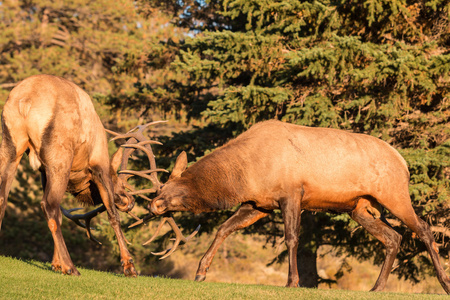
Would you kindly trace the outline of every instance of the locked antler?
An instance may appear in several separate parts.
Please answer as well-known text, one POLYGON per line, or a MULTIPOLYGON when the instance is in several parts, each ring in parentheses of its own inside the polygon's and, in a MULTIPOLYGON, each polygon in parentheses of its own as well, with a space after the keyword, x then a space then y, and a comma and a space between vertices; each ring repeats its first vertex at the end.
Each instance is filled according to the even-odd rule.
MULTIPOLYGON (((110 133, 116 135, 112 140, 115 140, 121 138, 129 138, 128 143, 121 145, 129 151, 124 152, 123 160, 128 159, 128 158, 134 150, 138 149, 144 152, 148 158, 150 166, 150 169, 143 171, 129 170, 125 169, 127 165, 122 162, 121 172, 119 172, 120 176, 124 175, 128 176, 127 179, 135 175, 145 178, 153 183, 153 187, 150 189, 138 190, 131 189, 130 195, 137 195, 149 201, 153 201, 142 194, 147 193, 153 193, 159 190, 162 185, 156 176, 157 172, 168 172, 167 170, 157 168, 154 154, 150 145, 153 144, 163 145, 159 142, 146 139, 143 134, 144 130, 151 125, 162 122, 163 121, 157 121, 142 125, 137 126, 125 134, 120 134, 107 130, 110 133), (133 143, 133 139, 138 142, 133 143)), ((171 255, 177 248, 181 242, 187 243, 191 238, 197 234, 200 228, 200 224, 188 237, 184 237, 180 229, 171 215, 167 214, 167 216, 162 219, 154 235, 146 242, 142 245, 146 245, 152 242, 156 237, 164 224, 168 222, 172 228, 176 235, 175 241, 173 247, 158 253, 151 253, 155 255, 162 255, 161 260, 171 255)), ((147 221, 156 217, 152 214, 148 214, 142 219, 135 217, 137 221, 128 227, 131 228, 143 224, 147 221)))
POLYGON ((83 208, 75 208, 67 210, 60 206, 60 208, 64 215, 75 223, 81 227, 86 229, 86 233, 90 240, 91 240, 101 245, 101 244, 103 244, 93 237, 90 231, 90 222, 94 217, 103 212, 106 210, 106 207, 103 205, 85 214, 80 214, 72 215, 71 212, 76 211, 81 209, 83 208), (84 224, 80 222, 80 218, 86 222, 84 224))
POLYGON ((143 133, 149 126, 160 123, 167 121, 155 121, 142 125, 138 125, 123 135, 106 129, 108 133, 115 135, 112 141, 122 138, 128 139, 126 143, 120 146, 125 148, 123 155, 121 166, 121 170, 118 176, 126 180, 135 175, 145 178, 151 181, 153 185, 152 189, 136 190, 128 183, 127 188, 130 190, 129 195, 138 195, 148 201, 152 201, 147 197, 140 194, 151 193, 156 192, 161 185, 155 172, 168 172, 167 170, 156 168, 156 163, 154 154, 150 145, 153 144, 163 145, 160 142, 152 140, 148 140, 143 133), (146 155, 149 161, 149 169, 144 171, 127 170, 129 156, 137 149, 143 151, 146 155))
MULTIPOLYGON (((150 166, 150 170, 146 171, 123 171, 119 172, 119 178, 122 180, 125 187, 130 190, 129 195, 133 195, 145 193, 150 193, 156 191, 161 184, 154 172, 163 171, 167 172, 166 170, 160 169, 156 169, 156 163, 150 144, 161 144, 160 142, 149 140, 143 135, 144 130, 150 126, 164 121, 156 121, 141 125, 136 126, 125 134, 120 134, 107 129, 104 130, 115 136, 111 141, 112 141, 122 138, 128 139, 122 147, 126 148, 123 154, 121 164, 121 170, 126 170, 130 156, 136 149, 140 149, 146 153, 149 159, 150 166), (152 181, 154 188, 145 190, 135 191, 134 187, 130 185, 127 181, 131 176, 139 174, 141 176, 149 173, 153 173, 151 175, 147 175, 148 179, 152 181)), ((71 215, 72 212, 83 208, 76 208, 67 210, 60 206, 60 208, 64 215, 81 227, 86 229, 86 233, 89 239, 99 244, 101 244, 98 240, 93 237, 90 231, 90 223, 93 218, 102 212, 106 211, 106 207, 102 204, 101 206, 84 214, 71 215), (79 220, 84 220, 84 224, 79 220)), ((129 211, 126 212, 135 219, 140 221, 141 219, 129 211)), ((142 195, 140 196, 148 201, 152 200, 142 195)))
POLYGON ((154 234, 147 242, 143 243, 143 245, 146 245, 150 243, 155 239, 165 222, 168 222, 172 229, 175 233, 176 234, 176 238, 171 240, 175 240, 175 241, 172 247, 163 251, 155 253, 156 252, 150 252, 154 255, 164 255, 159 259, 161 260, 166 258, 172 254, 177 248, 180 243, 180 242, 187 243, 193 237, 197 234, 201 226, 202 225, 198 225, 196 229, 187 237, 184 237, 184 236, 172 217, 171 216, 169 217, 163 217, 163 218, 160 224, 158 225, 157 229, 154 234))

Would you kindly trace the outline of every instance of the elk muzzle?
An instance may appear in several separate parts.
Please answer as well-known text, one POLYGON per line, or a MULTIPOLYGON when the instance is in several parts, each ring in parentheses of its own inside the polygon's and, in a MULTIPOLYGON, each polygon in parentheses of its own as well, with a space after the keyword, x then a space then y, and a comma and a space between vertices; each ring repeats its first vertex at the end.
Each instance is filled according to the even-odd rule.
POLYGON ((119 210, 123 212, 127 212, 131 211, 134 207, 135 203, 135 201, 134 197, 127 195, 125 196, 116 196, 114 201, 117 208, 119 210))
POLYGON ((154 199, 147 207, 151 214, 156 215, 154 216, 162 215, 165 213, 167 208, 163 200, 154 199))

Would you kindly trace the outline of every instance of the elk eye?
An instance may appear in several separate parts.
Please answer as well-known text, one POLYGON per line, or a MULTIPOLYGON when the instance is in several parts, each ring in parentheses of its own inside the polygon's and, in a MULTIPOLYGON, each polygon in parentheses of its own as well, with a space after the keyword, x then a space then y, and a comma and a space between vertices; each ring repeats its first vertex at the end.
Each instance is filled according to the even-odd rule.
POLYGON ((159 187, 160 191, 164 186, 164 184, 163 184, 159 187))

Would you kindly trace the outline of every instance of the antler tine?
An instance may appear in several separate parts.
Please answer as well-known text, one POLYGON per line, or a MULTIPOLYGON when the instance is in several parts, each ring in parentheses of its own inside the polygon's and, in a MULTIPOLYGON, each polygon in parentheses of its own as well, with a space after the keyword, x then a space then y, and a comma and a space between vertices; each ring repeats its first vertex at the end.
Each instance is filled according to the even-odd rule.
MULTIPOLYGON (((128 194, 132 196, 136 195, 140 195, 140 197, 148 201, 152 201, 151 199, 145 196, 139 194, 149 193, 153 193, 157 190, 153 188, 149 189, 139 190, 136 191, 129 183, 125 182, 124 183, 125 187, 130 190, 128 193, 128 194)), ((130 175, 125 179, 127 179, 133 176, 134 175, 130 175)))
POLYGON ((130 225, 128 228, 132 228, 134 227, 142 224, 146 222, 145 221, 152 219, 157 216, 150 214, 145 216, 144 217, 143 219, 139 219, 138 217, 138 221, 130 225))
POLYGON ((152 252, 153 255, 164 255, 159 259, 161 260, 166 258, 172 254, 177 248, 179 246, 180 242, 186 243, 194 237, 198 232, 201 226, 200 224, 188 237, 184 237, 184 236, 179 228, 176 224, 174 219, 170 216, 171 217, 164 217, 151 239, 144 243, 143 245, 146 245, 154 240, 157 235, 165 222, 168 222, 174 232, 175 232, 176 236, 175 241, 172 247, 166 250, 160 252, 154 253, 156 252, 152 252))
MULTIPOLYGON (((138 149, 144 152, 147 156, 149 160, 150 168, 152 170, 156 169, 156 165, 155 158, 153 152, 151 148, 145 146, 151 143, 156 144, 162 144, 158 142, 148 141, 143 141, 136 144, 127 144, 121 145, 122 147, 127 148, 132 148, 134 152, 134 149, 138 149)), ((156 176, 151 176, 154 177, 154 180, 150 180, 155 184, 158 185, 160 184, 156 176)), ((162 170, 165 172, 169 172, 167 171, 162 169, 158 169, 158 170, 162 170)))
POLYGON ((111 130, 105 128, 105 130, 106 132, 116 136, 121 134, 116 132, 115 132, 111 130))
POLYGON ((89 239, 101 245, 101 244, 103 244, 93 237, 90 231, 91 230, 90 225, 91 220, 99 214, 105 211, 106 207, 103 205, 96 209, 91 211, 84 214, 80 214, 72 215, 71 212, 82 209, 80 208, 76 208, 68 210, 64 209, 61 205, 60 208, 64 215, 78 225, 83 228, 85 228, 87 236, 89 237, 89 239), (85 222, 85 224, 81 223, 79 219, 83 219, 85 222))
POLYGON ((153 188, 149 189, 147 189, 135 191, 132 191, 127 194, 131 195, 138 195, 150 193, 155 193, 157 190, 153 188))
POLYGON ((127 170, 119 171, 119 174, 128 174, 137 175, 141 177, 145 178, 151 181, 156 187, 157 188, 160 184, 160 183, 154 176, 150 176, 146 174, 157 172, 168 172, 167 170, 163 169, 155 169, 153 170, 139 171, 131 170, 127 170))
POLYGON ((166 120, 161 120, 157 121, 153 121, 146 124, 140 125, 138 125, 132 129, 127 132, 130 133, 137 129, 139 130, 137 131, 143 133, 144 130, 150 126, 160 123, 163 123, 168 121, 166 120))
MULTIPOLYGON (((133 175, 138 175, 151 181, 156 191, 161 184, 155 174, 148 175, 149 173, 160 172, 158 171, 167 172, 166 170, 156 168, 156 163, 155 158, 150 144, 155 144, 162 145, 162 143, 146 138, 143 133, 149 126, 165 122, 163 119, 159 121, 155 121, 145 124, 136 126, 123 135, 110 130, 105 130, 109 133, 116 136, 110 140, 112 141, 123 138, 128 139, 125 144, 121 145, 121 147, 125 148, 122 158, 120 176, 125 182, 133 175), (130 156, 137 149, 142 151, 147 155, 151 171, 147 172, 127 170, 128 161, 130 156)), ((136 194, 140 194, 129 186, 127 188, 136 194)), ((145 192, 153 192, 155 191, 147 189, 145 192)), ((151 201, 147 197, 146 200, 151 201)), ((145 193, 143 191, 139 193, 145 193)))
POLYGON ((163 145, 162 143, 157 141, 151 140, 144 140, 146 141, 142 141, 136 144, 125 144, 121 145, 121 147, 128 148, 136 148, 141 150, 147 153, 149 149, 145 147, 144 146, 148 144, 152 144, 163 145))
POLYGON ((161 229, 163 225, 164 225, 168 218, 166 217, 164 217, 158 226, 155 232, 151 238, 149 240, 142 244, 142 245, 146 245, 150 243, 158 236, 159 232, 161 229))
POLYGON ((134 218, 136 220, 140 220, 140 218, 135 215, 129 211, 128 210, 127 214, 134 218))
MULTIPOLYGON (((126 152, 124 152, 121 168, 121 170, 125 170, 127 167, 127 162, 129 157, 134 150, 138 149, 144 152, 148 158, 150 167, 150 170, 162 171, 167 172, 166 170, 158 169, 156 167, 156 163, 154 154, 150 145, 153 144, 163 145, 160 142, 147 139, 143 134, 144 130, 150 126, 156 124, 161 123, 167 121, 155 121, 143 125, 139 125, 135 127, 123 135, 118 135, 112 139, 125 138, 130 138, 122 147, 126 148, 126 152)), ((161 185, 156 175, 157 174, 153 174, 149 176, 142 176, 143 177, 151 181, 156 189, 161 185)), ((137 172, 133 174, 129 172, 121 172, 121 174, 128 174, 137 175, 141 176, 142 173, 138 174, 137 172)))
POLYGON ((115 137, 110 141, 113 141, 122 138, 131 138, 133 137, 139 140, 135 137, 140 137, 143 133, 145 129, 152 125, 160 123, 167 122, 166 120, 161 120, 159 121, 155 121, 142 125, 138 125, 133 128, 126 133, 124 134, 120 134, 110 130, 105 130, 109 133, 115 135, 115 137))

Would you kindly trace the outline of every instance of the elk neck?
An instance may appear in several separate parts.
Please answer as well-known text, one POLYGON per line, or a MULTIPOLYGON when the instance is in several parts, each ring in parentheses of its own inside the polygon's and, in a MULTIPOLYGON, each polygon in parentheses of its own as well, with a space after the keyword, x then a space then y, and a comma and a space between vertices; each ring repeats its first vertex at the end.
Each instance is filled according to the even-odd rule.
POLYGON ((209 155, 203 158, 188 168, 179 179, 180 184, 184 186, 189 192, 184 198, 183 203, 189 211, 198 213, 203 212, 229 209, 244 201, 244 196, 247 184, 244 166, 236 160, 236 156, 227 157, 228 152, 223 149, 218 149, 209 155))
POLYGON ((86 206, 93 206, 98 205, 102 203, 101 199, 100 194, 97 187, 91 180, 91 175, 87 168, 79 171, 71 171, 70 178, 68 183, 67 190, 70 193, 76 198, 78 202, 86 206))

